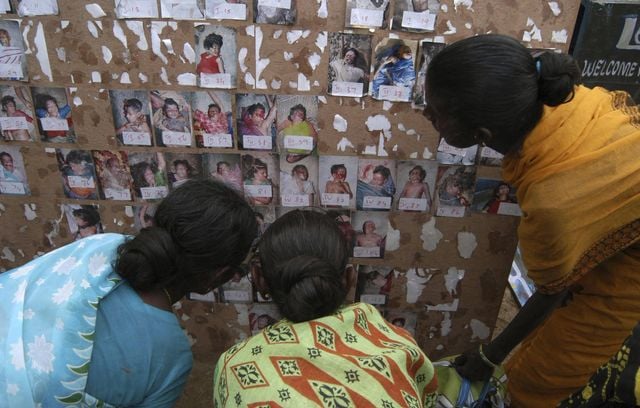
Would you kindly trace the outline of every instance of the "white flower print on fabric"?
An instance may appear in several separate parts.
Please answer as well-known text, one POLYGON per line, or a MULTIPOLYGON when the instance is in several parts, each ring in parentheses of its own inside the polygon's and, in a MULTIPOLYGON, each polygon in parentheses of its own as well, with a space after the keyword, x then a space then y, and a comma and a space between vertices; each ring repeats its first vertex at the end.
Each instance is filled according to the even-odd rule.
POLYGON ((21 267, 17 269, 9 275, 11 279, 18 279, 18 278, 26 276, 29 272, 35 268, 35 265, 30 264, 32 265, 26 265, 21 267))
POLYGON ((90 283, 85 279, 82 279, 80 285, 83 289, 87 289, 91 287, 90 283))
POLYGON ((7 394, 14 396, 16 396, 19 391, 20 390, 18 385, 17 384, 9 383, 8 382, 6 390, 7 394))
POLYGON ((26 281, 22 281, 19 286, 15 293, 13 298, 12 303, 23 303, 24 301, 26 291, 27 283, 26 281))
POLYGON ((75 282, 73 280, 69 279, 64 285, 56 290, 53 295, 51 299, 54 303, 59 305, 68 301, 72 295, 74 290, 76 286, 75 282))
POLYGON ((63 330, 64 328, 64 323, 62 319, 60 318, 58 318, 56 319, 55 328, 59 330, 63 330))
POLYGON ((56 274, 61 275, 69 275, 72 269, 78 267, 81 263, 75 257, 71 256, 70 257, 62 258, 54 265, 53 270, 56 274))
POLYGON ((28 350, 27 354, 31 361, 31 367, 38 372, 49 373, 53 371, 53 361, 55 357, 53 353, 53 344, 48 342, 47 341, 45 335, 35 336, 34 342, 27 344, 28 350))
POLYGON ((89 260, 89 272, 92 277, 97 277, 109 266, 107 258, 103 253, 99 253, 92 256, 89 260))
POLYGON ((15 343, 11 344, 10 349, 11 363, 16 371, 25 369, 24 352, 23 341, 19 340, 15 343))
POLYGON ((40 286, 45 282, 45 279, 43 278, 39 278, 36 282, 37 285, 40 286))

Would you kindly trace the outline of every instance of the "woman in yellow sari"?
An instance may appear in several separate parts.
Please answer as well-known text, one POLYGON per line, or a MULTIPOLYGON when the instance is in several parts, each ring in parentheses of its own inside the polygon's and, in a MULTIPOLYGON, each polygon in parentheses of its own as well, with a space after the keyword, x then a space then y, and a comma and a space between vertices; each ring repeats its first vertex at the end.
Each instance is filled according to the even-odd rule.
POLYGON ((472 380, 487 378, 494 364, 500 364, 517 344, 521 346, 506 363, 510 393, 515 407, 551 407, 585 385, 590 376, 618 350, 630 331, 640 319, 640 115, 626 93, 580 87, 580 69, 569 55, 546 53, 534 59, 526 48, 513 39, 498 35, 481 35, 451 44, 434 58, 428 67, 426 96, 428 103, 425 114, 449 144, 461 148, 481 143, 505 154, 503 172, 504 180, 516 186, 523 213, 518 233, 525 264, 538 290, 503 332, 490 343, 464 353, 457 361, 458 372, 472 380))

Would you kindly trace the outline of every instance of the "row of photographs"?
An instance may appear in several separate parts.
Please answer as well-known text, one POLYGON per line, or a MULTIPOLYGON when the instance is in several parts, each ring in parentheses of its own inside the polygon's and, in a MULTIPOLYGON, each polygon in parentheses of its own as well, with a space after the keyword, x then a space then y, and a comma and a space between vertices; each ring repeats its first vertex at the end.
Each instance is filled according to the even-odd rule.
MULTIPOLYGON (((432 212, 439 216, 463 217, 468 209, 506 215, 520 215, 514 188, 500 180, 476 179, 476 166, 442 165, 433 160, 410 160, 372 159, 353 156, 308 156, 293 163, 289 159, 289 155, 255 152, 248 154, 210 153, 206 154, 55 149, 65 197, 89 200, 150 201, 161 199, 172 189, 191 179, 204 178, 218 179, 244 193, 253 205, 295 207, 321 206, 372 211, 386 211, 390 210, 432 212)), ((24 161, 18 147, 3 146, 0 152, 0 194, 29 195, 29 184, 25 176, 24 161)))
MULTIPOLYGON (((436 53, 445 47, 443 43, 424 40, 420 42, 395 38, 385 38, 376 45, 372 55, 372 36, 357 34, 331 32, 328 36, 329 47, 328 94, 336 96, 359 97, 369 94, 375 99, 402 102, 413 102, 414 107, 424 106, 423 93, 427 65, 436 53), (414 57, 419 52, 418 66, 414 57)), ((215 25, 200 25, 195 27, 196 72, 199 86, 203 88, 216 88, 231 89, 236 87, 238 76, 238 56, 236 42, 236 29, 215 25)), ((25 49, 18 22, 0 19, 0 79, 27 80, 25 49)), ((61 100, 63 95, 58 95, 61 100)))
MULTIPOLYGON (((437 15, 440 10, 439 2, 424 0, 345 0, 345 28, 390 28, 394 30, 417 32, 433 31, 437 15), (393 17, 389 25, 387 16, 391 13, 393 17)), ((120 19, 139 18, 168 18, 178 20, 196 20, 209 19, 246 21, 249 2, 245 0, 159 0, 160 8, 157 0, 114 0, 116 17, 120 19)), ((297 0, 253 0, 253 22, 260 24, 294 25, 297 18, 297 0)), ((16 13, 21 16, 57 15, 59 11, 57 0, 0 0, 0 13, 5 14, 16 13)), ((328 13, 325 2, 318 10, 318 16, 327 18, 328 13)))

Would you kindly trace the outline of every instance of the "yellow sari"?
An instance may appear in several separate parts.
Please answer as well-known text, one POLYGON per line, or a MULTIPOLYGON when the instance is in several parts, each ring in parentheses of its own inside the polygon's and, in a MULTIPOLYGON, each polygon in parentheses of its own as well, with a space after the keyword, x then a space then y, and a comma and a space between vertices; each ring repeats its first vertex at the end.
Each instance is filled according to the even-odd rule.
POLYGON ((527 338, 506 365, 509 381, 509 391, 516 407, 551 407, 585 384, 592 373, 617 350, 640 318, 640 166, 640 113, 637 107, 627 105, 627 94, 620 92, 609 92, 601 88, 591 89, 579 86, 571 102, 552 108, 545 108, 542 119, 526 139, 521 151, 506 158, 503 169, 505 179, 518 187, 518 200, 524 213, 518 231, 524 261, 529 273, 541 292, 551 294, 569 288, 573 296, 568 306, 559 308, 527 338))

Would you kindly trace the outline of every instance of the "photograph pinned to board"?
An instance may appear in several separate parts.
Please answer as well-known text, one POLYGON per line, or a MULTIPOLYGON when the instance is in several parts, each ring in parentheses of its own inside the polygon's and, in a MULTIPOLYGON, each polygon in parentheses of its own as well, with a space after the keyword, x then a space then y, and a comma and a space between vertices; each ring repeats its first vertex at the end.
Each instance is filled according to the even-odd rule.
POLYGON ((216 88, 231 89, 236 87, 237 79, 237 70, 236 63, 237 59, 236 46, 236 30, 232 28, 215 25, 203 25, 195 26, 196 64, 196 70, 198 85, 203 88, 216 88))
POLYGON ((116 138, 119 144, 130 146, 152 146, 151 118, 149 100, 149 92, 141 90, 109 90, 109 94, 111 106, 115 129, 116 138))
POLYGON ((241 167, 243 171, 243 186, 245 194, 250 204, 255 205, 274 205, 278 204, 278 190, 279 162, 278 155, 264 152, 251 152, 251 154, 243 154, 241 158, 241 167))
POLYGON ((157 204, 144 203, 144 204, 133 206, 134 218, 134 226, 135 230, 139 232, 143 228, 150 227, 154 225, 154 216, 156 212, 157 208, 157 204))
POLYGON ((479 163, 480 165, 500 167, 502 164, 504 156, 499 152, 487 146, 483 146, 480 148, 479 163))
POLYGON ((169 184, 172 189, 176 188, 190 180, 202 178, 202 155, 189 153, 166 152, 165 157, 167 164, 167 172, 169 184))
POLYGON ((253 303, 249 308, 249 323, 252 336, 253 335, 257 334, 271 325, 278 322, 282 317, 277 307, 274 303, 253 303))
POLYGON ((201 20, 205 18, 205 6, 203 0, 160 0, 161 17, 177 20, 201 20))
POLYGON ((36 137, 36 130, 35 132, 33 105, 28 87, 24 86, 0 86, 0 128, 3 141, 35 141, 36 137))
POLYGON ((374 305, 385 305, 391 290, 394 276, 394 269, 390 267, 375 265, 359 265, 357 271, 358 272, 355 299, 358 301, 374 305))
POLYGON ((478 149, 478 145, 474 145, 466 148, 458 148, 448 144, 443 137, 441 138, 439 144, 436 155, 436 159, 439 164, 450 165, 465 165, 467 166, 475 164, 478 149))
POLYGON ((392 29, 395 30, 410 32, 426 32, 435 30, 436 17, 440 9, 440 2, 432 0, 394 0, 394 13, 392 21, 392 29))
POLYGON ((103 150, 101 151, 93 151, 93 157, 100 189, 100 199, 119 201, 132 201, 132 178, 129 166, 127 153, 123 151, 111 151, 103 150))
POLYGON ((205 6, 206 8, 206 18, 210 19, 225 20, 246 20, 247 16, 247 0, 235 0, 231 1, 223 0, 206 0, 205 6))
POLYGON ((389 224, 389 213, 385 212, 357 211, 352 214, 351 223, 356 232, 355 243, 353 251, 353 257, 358 258, 383 258, 386 242, 386 236, 389 224))
POLYGON ((345 27, 350 28, 381 28, 386 20, 386 16, 389 4, 389 0, 346 0, 345 27))
POLYGON ((417 314, 415 311, 398 309, 386 308, 385 319, 394 326, 406 330, 411 336, 415 336, 417 323, 417 314))
POLYGON ((135 195, 140 199, 147 201, 159 200, 165 197, 168 193, 167 165, 163 153, 158 152, 154 153, 150 152, 130 152, 128 157, 132 176, 135 195))
POLYGON ((410 160, 397 162, 397 175, 398 185, 396 201, 398 210, 405 211, 411 211, 430 212, 432 205, 432 199, 435 187, 438 168, 438 162, 431 160, 410 160))
POLYGON ((370 94, 375 99, 402 102, 407 102, 411 101, 413 88, 416 80, 415 62, 414 57, 417 53, 418 41, 413 41, 394 38, 383 38, 376 46, 374 52, 374 74, 370 83, 370 94))
POLYGON ((74 241, 94 235, 103 233, 104 229, 102 223, 98 205, 61 204, 61 206, 66 218, 69 230, 74 241))
POLYGON ((460 217, 464 217, 473 200, 474 186, 476 175, 476 168, 473 166, 439 166, 436 188, 436 216, 460 217))
POLYGON ((258 225, 258 232, 256 237, 252 245, 254 247, 256 246, 259 240, 269 227, 274 223, 277 218, 276 209, 272 206, 261 206, 257 207, 254 207, 254 214, 256 218, 258 225))
POLYGON ((19 17, 30 16, 58 15, 59 11, 57 0, 17 0, 17 9, 19 17))
POLYGON ((191 96, 191 103, 193 127, 193 132, 197 147, 220 148, 234 148, 233 132, 232 95, 226 91, 213 90, 193 92, 191 96))
POLYGON ((159 18, 158 6, 156 0, 115 0, 115 6, 116 18, 121 19, 144 18, 159 18))
POLYGON ((0 14, 15 14, 15 11, 13 5, 12 5, 10 0, 0 0, 0 14))
POLYGON ((230 280, 225 283, 219 288, 220 298, 221 302, 228 303, 252 303, 253 299, 253 287, 248 275, 242 268, 235 268, 235 271, 230 280))
POLYGON ((319 200, 317 187, 318 183, 318 156, 308 156, 292 164, 287 160, 285 155, 280 155, 280 201, 282 206, 289 207, 303 207, 316 206, 319 200))
POLYGON ((491 214, 521 216, 522 212, 518 204, 516 194, 516 189, 508 183, 499 179, 482 178, 478 177, 475 184, 475 188, 472 209, 473 211, 491 214))
POLYGON ((156 146, 169 147, 191 147, 193 143, 191 129, 191 113, 190 102, 191 94, 187 92, 152 90, 149 95, 152 111, 151 121, 155 135, 156 146))
POLYGON ((238 144, 241 149, 250 150, 260 150, 273 151, 276 145, 276 124, 277 102, 274 95, 252 94, 236 94, 236 104, 238 139, 238 144))
POLYGON ((396 165, 394 160, 388 159, 359 159, 358 164, 358 175, 356 199, 356 207, 358 210, 377 211, 388 211, 392 209, 393 205, 393 201, 396 191, 396 185, 394 180, 396 179, 396 165))
POLYGON ((319 161, 319 187, 321 190, 321 204, 328 208, 355 208, 356 200, 356 195, 358 164, 358 157, 354 156, 320 156, 319 161))
POLYGON ((445 47, 445 43, 426 39, 421 41, 420 41, 418 49, 418 59, 417 57, 418 64, 416 82, 413 92, 412 103, 412 108, 417 109, 426 107, 425 94, 427 68, 433 57, 445 47))
POLYGON ((241 167, 241 157, 239 154, 221 153, 207 153, 203 155, 204 178, 213 179, 224 183, 238 191, 243 192, 243 175, 241 167))
POLYGON ((67 198, 78 199, 98 199, 98 190, 96 174, 91 152, 87 150, 67 149, 56 149, 56 158, 58 163, 58 167, 61 173, 64 193, 67 198))
POLYGON ((28 81, 26 61, 25 51, 25 47, 22 34, 19 25, 19 21, 7 20, 0 20, 0 79, 28 81))
POLYGON ((368 88, 370 65, 370 59, 372 47, 371 42, 371 36, 358 34, 344 33, 332 33, 328 35, 329 48, 328 93, 334 96, 357 97, 363 96, 368 88))
POLYGON ((31 87, 32 99, 34 103, 36 114, 38 118, 39 130, 43 142, 68 143, 75 143, 76 137, 73 127, 72 114, 72 110, 68 102, 68 97, 65 88, 57 88, 31 87))
POLYGON ((284 153, 285 159, 287 163, 295 163, 314 153, 316 149, 318 137, 318 124, 317 120, 318 112, 318 96, 290 95, 279 95, 276 97, 277 111, 277 132, 278 130, 277 142, 280 152, 284 153))
POLYGON ((254 23, 262 24, 291 25, 295 24, 297 16, 297 11, 296 0, 254 0, 253 4, 254 6, 254 23))
POLYGON ((29 195, 30 191, 25 171, 24 160, 19 147, 15 146, 0 146, 0 194, 7 195, 29 195))
POLYGON ((349 253, 352 254, 355 243, 356 236, 356 232, 352 224, 352 212, 348 209, 328 209, 326 212, 327 215, 334 219, 347 243, 349 248, 349 253))

